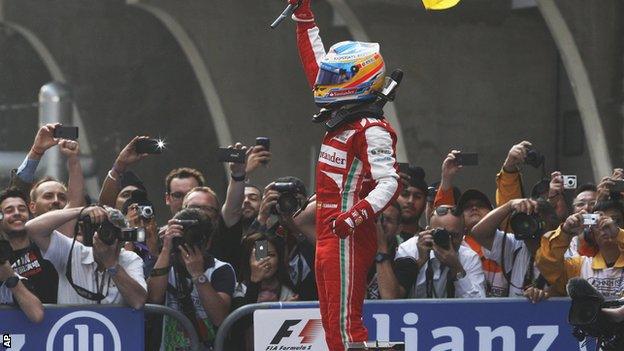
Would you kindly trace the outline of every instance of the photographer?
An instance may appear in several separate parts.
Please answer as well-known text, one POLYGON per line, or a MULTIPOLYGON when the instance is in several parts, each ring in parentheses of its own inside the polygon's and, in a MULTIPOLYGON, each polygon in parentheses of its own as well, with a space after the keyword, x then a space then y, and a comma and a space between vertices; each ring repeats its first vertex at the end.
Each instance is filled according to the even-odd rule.
MULTIPOLYGON (((210 349, 219 326, 229 313, 236 280, 233 268, 229 264, 214 258, 208 254, 214 228, 213 223, 205 211, 195 208, 185 208, 169 221, 165 232, 162 237, 163 247, 148 281, 149 303, 164 304, 185 314, 193 324, 205 348, 210 349)), ((165 350, 189 348, 189 342, 175 320, 164 318, 163 337, 161 349, 165 350)))
MULTIPOLYGON (((397 233, 399 229, 399 225, 401 218, 401 208, 398 202, 394 201, 383 211, 377 224, 377 253, 375 257, 375 265, 371 267, 368 276, 367 292, 366 299, 384 299, 393 294, 385 289, 389 286, 397 286, 391 282, 390 284, 379 281, 379 270, 387 270, 392 271, 395 256, 398 245, 397 233)), ((384 278, 394 276, 391 274, 385 274, 384 278)))
POLYGON ((566 295, 565 285, 571 277, 580 277, 585 279, 601 293, 607 301, 621 298, 624 293, 624 282, 621 278, 624 274, 624 260, 623 249, 619 242, 624 235, 624 230, 619 228, 613 219, 600 212, 596 212, 590 217, 584 209, 580 212, 570 215, 562 225, 554 231, 542 236, 540 248, 537 253, 536 262, 541 273, 551 285, 554 293, 562 296, 566 295), (595 257, 579 256, 565 258, 564 254, 574 236, 584 236, 586 241, 594 243, 598 249, 595 257))
POLYGON ((125 216, 130 226, 135 227, 143 228, 145 232, 145 242, 125 242, 125 249, 137 253, 144 263, 144 276, 148 277, 155 263, 158 253, 158 238, 157 227, 152 203, 147 197, 147 193, 142 190, 134 190, 124 204, 121 210, 125 216))
POLYGON ((539 247, 541 236, 546 232, 555 228, 559 222, 553 207, 547 202, 542 200, 538 201, 530 199, 514 199, 488 213, 482 220, 473 227, 472 236, 482 247, 488 250, 490 255, 501 268, 504 281, 499 283, 496 289, 503 289, 495 296, 505 296, 514 297, 525 296, 535 302, 548 297, 544 284, 543 278, 539 278, 540 274, 535 265, 535 255, 539 247), (509 225, 514 233, 507 233, 497 228, 510 216, 509 225))
POLYGON ((315 245, 315 224, 316 204, 314 197, 308 200, 306 196, 306 190, 302 181, 295 177, 282 177, 269 184, 265 188, 257 219, 252 223, 250 230, 269 233, 271 235, 280 235, 283 239, 290 277, 295 292, 301 301, 309 301, 318 299, 314 273, 315 245))
MULTIPOLYGON (((289 301, 298 301, 298 296, 294 293, 285 262, 285 256, 283 238, 262 233, 254 233, 245 237, 242 243, 242 258, 241 269, 233 303, 233 310, 248 304, 266 302, 289 301)), ((236 326, 233 339, 244 343, 243 350, 253 350, 253 334, 251 317, 242 319, 236 326)))
POLYGON ((112 304, 126 304, 136 309, 142 308, 146 299, 146 285, 144 277, 142 260, 134 253, 121 249, 121 244, 115 234, 119 229, 111 217, 112 213, 99 206, 64 209, 46 213, 27 222, 25 228, 28 235, 43 253, 45 259, 49 260, 59 273, 58 304, 91 304, 95 303, 112 304), (91 233, 83 226, 83 235, 86 243, 92 238, 93 246, 91 247, 63 235, 54 229, 72 220, 86 221, 85 215, 96 231, 91 233), (108 240, 112 240, 112 244, 105 244, 108 240))
POLYGON ((401 244, 398 249, 393 270, 378 268, 380 290, 389 292, 388 296, 381 296, 385 299, 408 298, 476 298, 485 297, 485 278, 478 256, 470 249, 462 245, 464 226, 462 215, 456 214, 453 207, 442 206, 435 209, 430 226, 435 229, 429 229, 401 244))

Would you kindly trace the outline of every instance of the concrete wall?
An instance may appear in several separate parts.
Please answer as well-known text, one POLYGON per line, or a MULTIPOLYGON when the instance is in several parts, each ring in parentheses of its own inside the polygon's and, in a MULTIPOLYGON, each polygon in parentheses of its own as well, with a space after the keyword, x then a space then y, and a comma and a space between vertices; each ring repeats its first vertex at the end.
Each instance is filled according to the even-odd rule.
MULTIPOLYGON (((70 1, 0 0, 0 19, 28 27, 46 44, 74 88, 77 105, 91 139, 100 175, 104 176, 116 153, 133 134, 164 135, 171 149, 164 155, 152 158, 137 170, 158 200, 164 191, 162 180, 170 168, 185 164, 202 169, 218 192, 223 195, 226 180, 223 167, 214 160, 214 151, 219 144, 214 123, 216 111, 224 114, 232 139, 252 144, 256 136, 270 136, 275 157, 270 167, 259 171, 252 180, 262 186, 278 176, 296 175, 308 183, 323 129, 309 122, 315 108, 300 65, 294 42, 294 26, 289 20, 273 31, 267 26, 284 6, 279 1, 156 0, 134 1, 70 1), (180 43, 170 30, 172 25, 185 34, 200 60, 189 58, 188 43, 180 43), (213 89, 207 90, 202 70, 209 75, 213 89), (216 98, 217 104, 206 99, 207 94, 216 98), (167 22, 154 13, 166 14, 167 22)), ((547 155, 547 171, 560 168, 566 173, 577 173, 583 182, 592 180, 585 147, 571 151, 563 146, 578 129, 570 128, 576 107, 554 44, 537 9, 511 10, 508 1, 465 1, 453 10, 427 14, 416 1, 348 0, 346 4, 371 40, 380 42, 389 69, 400 66, 406 73, 396 106, 410 161, 426 168, 428 181, 438 180, 441 161, 451 147, 479 153, 481 167, 464 169, 457 183, 461 188, 478 187, 493 195, 495 175, 512 143, 528 139, 547 155)), ((617 0, 603 1, 601 7, 576 1, 560 1, 565 18, 569 20, 587 65, 608 134, 613 159, 622 161, 622 121, 618 111, 622 98, 622 6, 617 0)), ((6 34, 0 34, 0 72, 10 72, 32 90, 47 79, 36 57, 26 47, 7 55, 6 34), (38 67, 39 74, 14 68, 21 66, 38 67)), ((327 1, 314 1, 314 8, 326 47, 335 42, 351 38, 353 28, 327 1)), ((0 97, 11 99, 12 82, 0 79, 0 97)), ((538 170, 525 171, 528 188, 542 175, 538 170)), ((27 147, 28 142, 8 141, 1 145, 27 147)), ((584 143, 581 129, 579 144, 584 143)))

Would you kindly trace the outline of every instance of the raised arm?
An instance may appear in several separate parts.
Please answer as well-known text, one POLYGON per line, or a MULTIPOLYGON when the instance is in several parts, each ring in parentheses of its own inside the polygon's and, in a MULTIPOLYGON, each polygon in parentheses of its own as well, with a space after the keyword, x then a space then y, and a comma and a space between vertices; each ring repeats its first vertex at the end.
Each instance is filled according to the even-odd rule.
MULTIPOLYGON (((315 23, 313 14, 310 5, 310 0, 302 0, 300 5, 294 13, 292 17, 297 23, 296 35, 297 39, 297 45, 301 61, 310 87, 314 87, 319 68, 319 63, 326 53, 319 33, 319 29, 315 23)), ((297 4, 299 0, 287 0, 292 4, 297 4)))
POLYGON ((127 144, 117 157, 111 169, 108 173, 104 181, 99 197, 98 204, 115 207, 117 197, 120 190, 121 190, 119 186, 122 175, 130 167, 147 156, 147 154, 138 154, 136 151, 136 142, 141 139, 147 139, 150 137, 144 136, 136 136, 127 144))
POLYGON ((528 150, 532 145, 529 141, 523 141, 515 145, 510 149, 501 169, 496 178, 496 207, 500 206, 506 203, 510 200, 524 197, 523 196, 522 181, 520 170, 520 165, 525 161, 528 150))
POLYGON ((47 251, 50 243, 50 237, 53 231, 71 220, 76 219, 82 208, 70 208, 68 209, 63 209, 54 211, 50 211, 40 216, 38 216, 28 221, 25 226, 30 239, 43 251, 47 251))
MULTIPOLYGON (((84 190, 84 178, 82 169, 79 158, 80 151, 78 142, 70 140, 60 140, 59 145, 60 151, 67 159, 68 175, 69 173, 67 196, 68 201, 67 202, 66 208, 81 207, 85 205, 84 190)), ((68 236, 72 236, 75 223, 76 222, 72 220, 59 227, 58 231, 68 236)))
POLYGON ((26 194, 29 194, 34 178, 37 167, 39 162, 47 150, 55 145, 57 145, 59 141, 53 137, 53 132, 56 126, 61 125, 58 123, 53 124, 47 124, 41 127, 38 131, 31 147, 26 157, 22 163, 14 173, 11 178, 11 186, 18 188, 26 194))
POLYGON ((482 246, 491 251, 493 245, 496 232, 500 225, 514 210, 520 212, 531 214, 537 210, 537 201, 530 199, 517 199, 506 202, 507 203, 491 211, 474 226, 471 232, 472 237, 482 246))
MULTIPOLYGON (((246 172, 246 160, 245 163, 229 163, 230 172, 231 172, 225 201, 221 210, 222 216, 226 226, 230 227, 236 224, 240 219, 242 215, 242 207, 244 200, 244 196, 246 172)), ((233 148, 244 150, 248 148, 240 143, 236 143, 233 148)), ((246 154, 249 155, 250 148, 246 154)))

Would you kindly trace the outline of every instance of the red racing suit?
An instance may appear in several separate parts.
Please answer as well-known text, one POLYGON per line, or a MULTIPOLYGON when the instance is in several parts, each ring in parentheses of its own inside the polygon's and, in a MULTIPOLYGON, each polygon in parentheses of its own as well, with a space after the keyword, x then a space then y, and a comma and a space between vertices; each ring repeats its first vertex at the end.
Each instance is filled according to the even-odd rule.
MULTIPOLYGON (((350 342, 368 341, 368 334, 362 320, 362 307, 365 296, 367 273, 373 261, 377 248, 375 218, 399 193, 399 177, 395 169, 395 156, 396 134, 385 119, 364 118, 342 125, 336 130, 326 133, 320 151, 316 173, 316 230, 317 240, 315 270, 322 321, 330 351, 343 351, 350 342), (367 201, 375 214, 356 227, 353 234, 341 240, 332 231, 331 224, 326 221, 350 210, 352 206, 362 200, 367 201)), ((297 22, 297 45, 306 74, 311 86, 315 83, 319 61, 325 53, 315 22, 297 22)))

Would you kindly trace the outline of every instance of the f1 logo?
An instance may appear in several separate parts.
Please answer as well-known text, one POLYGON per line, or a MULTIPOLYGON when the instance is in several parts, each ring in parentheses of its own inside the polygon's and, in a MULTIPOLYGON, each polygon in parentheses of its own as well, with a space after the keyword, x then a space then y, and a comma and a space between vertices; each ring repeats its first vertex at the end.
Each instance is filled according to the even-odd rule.
MULTIPOLYGON (((322 328, 321 319, 309 319, 301 331, 299 335, 301 338, 301 343, 306 344, 313 343, 314 339, 319 335, 322 328)), ((287 338, 291 336, 293 332, 292 327, 298 324, 303 320, 300 319, 296 319, 292 320, 285 320, 284 322, 274 337, 269 344, 275 345, 280 343, 282 339, 287 338)))
POLYGON ((270 343, 271 344, 279 344, 282 339, 285 338, 289 337, 292 333, 293 331, 289 329, 295 325, 297 325, 300 321, 301 323, 301 319, 298 319, 294 320, 285 320, 284 322, 270 343))

